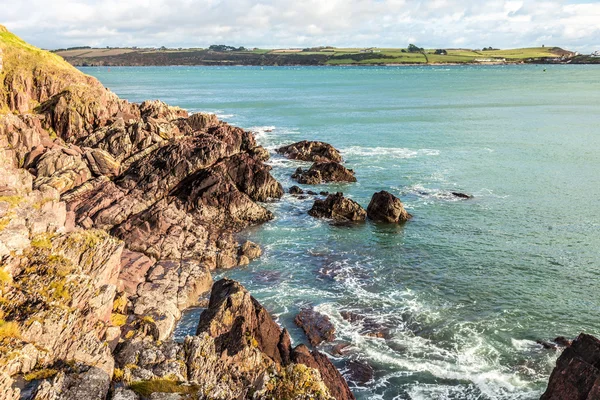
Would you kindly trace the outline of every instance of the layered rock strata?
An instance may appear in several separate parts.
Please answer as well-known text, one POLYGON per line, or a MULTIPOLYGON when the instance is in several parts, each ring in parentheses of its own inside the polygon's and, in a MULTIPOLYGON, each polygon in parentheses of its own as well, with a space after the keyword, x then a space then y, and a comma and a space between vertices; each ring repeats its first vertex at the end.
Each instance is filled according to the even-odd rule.
MULTIPOLYGON (((5 398, 66 399, 151 398, 173 395, 182 398, 329 398, 338 391, 352 398, 345 382, 333 365, 320 361, 317 368, 293 361, 289 337, 254 299, 240 309, 229 309, 217 317, 204 316, 200 323, 221 327, 218 336, 208 328, 180 345, 168 339, 183 309, 196 304, 200 296, 212 288, 211 270, 242 265, 261 255, 260 247, 250 242, 239 244, 234 235, 249 225, 265 222, 274 217, 261 203, 282 197, 282 187, 269 173, 268 152, 256 144, 253 134, 219 121, 214 115, 189 113, 156 100, 134 105, 118 98, 95 79, 79 72, 54 54, 37 49, 0 27, 0 276, 0 391, 5 398), (251 303, 254 319, 245 313, 251 303), (271 333, 277 337, 276 349, 271 342, 271 333)), ((225 295, 218 284, 212 295, 233 300, 235 293, 225 295)), ((245 289, 237 287, 243 299, 252 299, 245 289)), ((211 300, 211 311, 220 303, 211 300)))

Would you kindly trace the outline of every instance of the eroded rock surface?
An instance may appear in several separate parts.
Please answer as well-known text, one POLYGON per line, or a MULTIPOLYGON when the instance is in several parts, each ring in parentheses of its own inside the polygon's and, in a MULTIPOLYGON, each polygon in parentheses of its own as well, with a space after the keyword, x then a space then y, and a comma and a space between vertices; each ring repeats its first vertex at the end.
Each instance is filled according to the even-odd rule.
POLYGON ((335 338, 335 328, 327 316, 318 312, 313 309, 303 309, 296 317, 294 321, 298 326, 302 328, 312 346, 316 346, 323 342, 333 341, 335 338))
POLYGON ((318 218, 327 218, 338 222, 359 221, 365 221, 367 214, 365 210, 357 203, 351 199, 345 198, 341 192, 335 194, 331 194, 324 200, 316 199, 312 207, 308 212, 311 216, 318 218))
POLYGON ((317 352, 305 353, 302 347, 292 349, 287 331, 281 329, 264 307, 251 296, 245 288, 235 281, 225 279, 214 283, 208 308, 201 315, 196 336, 187 337, 184 343, 169 341, 156 342, 152 336, 145 336, 138 332, 134 338, 119 345, 115 353, 116 362, 126 380, 134 383, 131 387, 142 387, 145 383, 167 379, 212 399, 255 398, 262 399, 275 398, 354 399, 344 380, 326 356, 317 352), (293 358, 300 360, 294 363, 293 358))
POLYGON ((259 246, 249 241, 240 246, 234 235, 248 225, 261 223, 274 217, 261 203, 283 196, 282 186, 271 176, 267 150, 257 145, 252 134, 205 114, 188 115, 185 110, 154 100, 135 105, 122 100, 94 79, 83 74, 56 56, 29 46, 0 26, 1 77, 0 89, 0 328, 0 393, 8 400, 20 399, 21 393, 15 382, 25 374, 38 385, 32 399, 125 399, 206 398, 217 399, 250 398, 331 399, 331 393, 343 393, 342 399, 353 398, 344 380, 327 358, 319 353, 303 354, 303 363, 291 362, 296 353, 287 334, 242 286, 229 280, 215 284, 209 305, 199 324, 198 334, 179 344, 168 339, 183 309, 193 305, 212 286, 211 270, 245 264, 262 253, 259 246))
POLYGON ((397 197, 386 191, 381 191, 373 195, 367 209, 367 214, 370 219, 378 222, 397 223, 405 222, 412 217, 404 208, 403 204, 397 197))
POLYGON ((342 158, 340 152, 332 146, 330 144, 318 141, 305 141, 307 140, 280 147, 276 151, 281 154, 285 155, 287 158, 305 161, 322 162, 341 162, 342 158))
POLYGON ((304 171, 302 168, 298 168, 292 177, 302 184, 307 184, 314 185, 329 182, 355 182, 357 181, 352 170, 348 169, 338 162, 317 162, 311 166, 308 170, 304 171))
POLYGON ((541 400, 591 400, 600 398, 600 340, 588 334, 582 333, 574 340, 570 346, 566 348, 558 359, 555 367, 550 377, 547 389, 541 397, 541 400))

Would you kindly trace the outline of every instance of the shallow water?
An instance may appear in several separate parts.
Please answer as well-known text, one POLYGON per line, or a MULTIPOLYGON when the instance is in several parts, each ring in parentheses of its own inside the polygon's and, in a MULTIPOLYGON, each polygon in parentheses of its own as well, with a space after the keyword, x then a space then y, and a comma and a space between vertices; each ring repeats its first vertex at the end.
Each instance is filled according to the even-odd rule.
MULTIPOLYGON (((257 140, 269 149, 303 139, 319 139, 340 148, 349 168, 354 168, 359 183, 319 186, 316 190, 341 191, 366 207, 373 192, 387 190, 401 198, 414 218, 402 227, 369 223, 352 226, 335 226, 307 215, 313 199, 299 200, 286 194, 282 200, 268 205, 277 218, 242 235, 263 245, 265 256, 248 267, 222 273, 243 283, 290 331, 296 343, 306 340, 292 320, 302 307, 311 306, 330 316, 337 329, 338 342, 351 343, 347 357, 364 360, 375 368, 375 379, 361 387, 352 384, 359 399, 534 399, 540 396, 558 354, 535 344, 535 339, 550 339, 559 335, 573 337, 582 331, 600 335, 599 264, 600 234, 600 69, 596 66, 546 66, 366 67, 222 67, 83 68, 121 96, 132 101, 157 98, 189 110, 215 112, 230 123, 257 131, 257 140), (389 329, 388 339, 364 336, 364 327, 342 319, 341 311, 353 311, 367 318, 363 323, 389 329), (451 190, 474 194, 474 200, 460 200, 450 194, 451 190)), ((272 156, 273 173, 286 189, 295 183, 288 178, 297 167, 310 165, 272 156)), ((175 336, 194 332, 197 309, 184 319, 175 336)), ((334 360, 343 370, 344 358, 334 360)))

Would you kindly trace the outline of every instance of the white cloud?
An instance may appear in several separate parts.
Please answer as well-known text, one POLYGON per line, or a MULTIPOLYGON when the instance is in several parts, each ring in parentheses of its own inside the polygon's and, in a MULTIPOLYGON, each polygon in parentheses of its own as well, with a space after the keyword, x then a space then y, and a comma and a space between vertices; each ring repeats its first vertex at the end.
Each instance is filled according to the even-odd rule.
POLYGON ((25 39, 41 47, 52 48, 83 45, 98 46, 153 46, 204 47, 214 43, 266 47, 277 47, 319 45, 401 47, 411 42, 426 47, 458 46, 476 48, 487 46, 510 47, 553 45, 581 51, 595 50, 600 40, 600 2, 575 0, 489 0, 484 2, 475 0, 434 0, 426 1, 404 0, 267 0, 260 1, 240 0, 55 0, 51 3, 46 0, 0 0, 0 22, 25 39))

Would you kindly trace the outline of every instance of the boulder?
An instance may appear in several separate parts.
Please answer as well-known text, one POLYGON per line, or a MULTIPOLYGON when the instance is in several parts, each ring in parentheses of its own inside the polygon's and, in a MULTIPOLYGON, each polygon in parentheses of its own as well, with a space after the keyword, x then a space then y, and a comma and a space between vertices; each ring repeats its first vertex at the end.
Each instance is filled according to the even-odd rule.
POLYGON ((356 221, 365 221, 367 213, 365 211, 359 204, 352 200, 344 197, 342 193, 338 191, 338 193, 329 195, 325 200, 316 199, 308 214, 317 218, 325 218, 332 219, 339 222, 356 221))
POLYGON ((244 256, 248 258, 249 260, 253 260, 258 258, 262 255, 262 251, 259 245, 250 241, 246 241, 240 248, 240 256, 244 256))
POLYGON ((367 209, 367 214, 370 219, 378 222, 401 223, 406 221, 412 217, 404 208, 402 203, 398 198, 386 191, 381 191, 373 195, 367 209))
POLYGON ((309 184, 314 185, 329 182, 357 182, 353 171, 346 168, 341 164, 337 162, 317 162, 311 166, 309 170, 305 171, 302 168, 298 168, 292 177, 302 184, 309 184))
POLYGON ((555 367, 549 379, 548 387, 539 400, 590 400, 600 398, 600 340, 588 334, 582 333, 572 342, 571 346, 566 348, 558 359, 555 367))
POLYGON ((278 148, 276 151, 281 154, 285 155, 287 158, 305 161, 322 162, 341 162, 342 160, 341 153, 332 146, 330 144, 318 141, 307 141, 305 140, 278 148))
POLYGON ((325 341, 328 342, 335 340, 335 328, 331 322, 329 317, 316 311, 313 309, 303 309, 296 317, 294 321, 298 326, 302 328, 312 346, 316 346, 325 341))
POLYGON ((299 187, 294 185, 295 186, 290 187, 289 192, 291 194, 297 195, 299 194, 303 194, 304 192, 304 190, 299 187))

